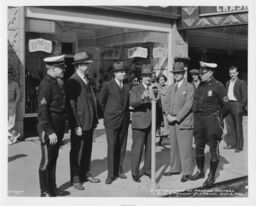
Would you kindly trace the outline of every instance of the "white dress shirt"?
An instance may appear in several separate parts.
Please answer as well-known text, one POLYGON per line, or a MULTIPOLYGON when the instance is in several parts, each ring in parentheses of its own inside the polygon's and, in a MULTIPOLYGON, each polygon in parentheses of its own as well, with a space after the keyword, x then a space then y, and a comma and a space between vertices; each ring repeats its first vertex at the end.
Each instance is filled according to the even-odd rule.
POLYGON ((78 75, 87 86, 88 82, 86 78, 85 78, 83 73, 78 70, 76 71, 78 75))
POLYGON ((229 100, 233 101, 237 101, 237 100, 234 95, 234 86, 237 79, 237 78, 234 80, 230 80, 230 82, 228 90, 228 96, 229 100))
POLYGON ((123 82, 119 80, 115 79, 116 82, 118 86, 122 89, 123 87, 123 82))

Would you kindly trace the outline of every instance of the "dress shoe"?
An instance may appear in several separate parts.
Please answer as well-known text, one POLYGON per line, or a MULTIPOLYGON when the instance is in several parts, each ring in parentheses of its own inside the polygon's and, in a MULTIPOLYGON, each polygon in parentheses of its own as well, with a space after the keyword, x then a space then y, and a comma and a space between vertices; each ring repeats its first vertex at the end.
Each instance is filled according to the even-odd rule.
POLYGON ((234 147, 230 145, 227 145, 222 148, 224 149, 234 149, 234 147))
POLYGON ((54 191, 50 192, 51 197, 62 196, 66 196, 70 195, 70 192, 56 189, 54 191))
POLYGON ((164 175, 162 176, 168 176, 177 175, 181 173, 179 172, 166 172, 162 174, 164 175))
POLYGON ((74 188, 78 190, 84 190, 84 188, 81 183, 73 183, 74 188))
POLYGON ((205 176, 204 172, 198 171, 197 170, 196 174, 191 177, 191 180, 194 181, 205 177, 205 176))
POLYGON ((113 177, 107 177, 107 180, 106 178, 105 184, 112 184, 112 182, 116 179, 113 177))
POLYGON ((46 192, 41 192, 40 197, 50 197, 50 194, 46 192))
POLYGON ((235 149, 235 153, 239 153, 239 152, 243 151, 243 149, 237 148, 235 149))
POLYGON ((215 175, 213 175, 210 173, 208 177, 204 183, 203 184, 204 187, 209 188, 213 186, 215 182, 215 175))
POLYGON ((150 178, 151 178, 151 174, 145 173, 144 174, 144 175, 149 177, 150 178))
POLYGON ((136 175, 132 175, 133 180, 138 183, 140 183, 141 182, 140 177, 136 175))
POLYGON ((90 182, 93 183, 100 183, 101 182, 100 179, 90 176, 88 176, 88 178, 87 176, 85 180, 90 182))
POLYGON ((127 176, 125 174, 121 173, 120 174, 119 172, 118 177, 122 179, 127 179, 127 176))
POLYGON ((183 182, 185 182, 191 179, 191 175, 183 175, 180 181, 183 182))

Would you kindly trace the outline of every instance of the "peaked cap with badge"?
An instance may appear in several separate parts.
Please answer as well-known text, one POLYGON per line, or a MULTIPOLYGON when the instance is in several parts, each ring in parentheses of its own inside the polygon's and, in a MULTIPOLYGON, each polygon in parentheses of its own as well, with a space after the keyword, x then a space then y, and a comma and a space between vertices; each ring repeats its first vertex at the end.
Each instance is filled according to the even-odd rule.
POLYGON ((65 55, 57 55, 59 56, 55 56, 44 58, 44 62, 48 65, 50 66, 54 66, 62 68, 66 68, 65 61, 65 55))
POLYGON ((201 61, 199 61, 200 65, 200 70, 199 71, 200 73, 204 73, 206 71, 211 70, 215 70, 217 68, 217 64, 215 63, 209 63, 201 61))

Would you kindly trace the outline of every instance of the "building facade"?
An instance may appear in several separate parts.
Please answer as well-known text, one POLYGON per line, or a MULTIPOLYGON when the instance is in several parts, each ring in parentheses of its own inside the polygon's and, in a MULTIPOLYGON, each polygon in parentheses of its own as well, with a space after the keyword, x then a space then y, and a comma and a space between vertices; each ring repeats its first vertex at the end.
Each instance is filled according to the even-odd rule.
POLYGON ((156 73, 162 72, 169 77, 170 84, 172 80, 170 71, 175 57, 188 58, 188 46, 179 33, 176 25, 180 15, 180 8, 176 7, 133 7, 111 6, 92 7, 66 6, 48 7, 8 7, 8 63, 14 66, 16 75, 16 79, 21 89, 21 99, 18 106, 17 123, 16 121, 17 129, 23 133, 24 137, 36 135, 37 100, 37 89, 40 82, 45 74, 45 66, 43 62, 43 58, 56 54, 66 54, 66 64, 68 65, 64 79, 67 79, 74 71, 72 63, 74 53, 81 51, 88 51, 93 53, 94 59, 91 71, 91 76, 94 81, 96 90, 99 91, 103 82, 111 78, 111 66, 115 60, 122 60, 129 69, 131 76, 139 71, 139 67, 143 64, 151 63, 156 73))
POLYGON ((16 123, 17 129, 23 133, 24 137, 36 135, 37 101, 37 88, 45 73, 44 58, 55 54, 66 54, 67 71, 65 72, 64 81, 75 71, 72 64, 74 53, 81 51, 87 51, 93 53, 94 59, 91 72, 91 76, 95 84, 95 89, 99 91, 103 82, 111 78, 111 66, 114 61, 123 60, 131 75, 136 74, 142 64, 151 63, 156 73, 164 73, 169 79, 170 84, 173 80, 171 70, 176 57, 189 59, 188 70, 198 68, 200 60, 218 63, 216 75, 223 83, 228 79, 228 66, 235 65, 239 67, 242 80, 247 80, 248 8, 244 6, 220 6, 202 7, 194 6, 178 7, 174 6, 164 7, 153 6, 145 7, 123 6, 100 6, 96 7, 76 6, 43 6, 39 7, 8 7, 8 61, 15 69, 16 78, 21 90, 21 98, 18 105, 16 123))

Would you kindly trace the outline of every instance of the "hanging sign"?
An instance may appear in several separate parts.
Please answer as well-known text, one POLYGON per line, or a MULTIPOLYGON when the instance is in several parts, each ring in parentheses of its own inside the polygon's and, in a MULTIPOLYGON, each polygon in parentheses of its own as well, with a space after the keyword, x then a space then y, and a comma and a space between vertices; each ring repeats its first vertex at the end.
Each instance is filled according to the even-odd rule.
POLYGON ((147 58, 148 54, 148 50, 146 48, 140 47, 132 47, 134 48, 129 48, 128 51, 128 58, 132 58, 136 57, 147 58))
POLYGON ((34 52, 41 51, 49 53, 53 52, 52 51, 52 43, 51 41, 40 38, 39 39, 35 39, 29 40, 29 52, 34 52))

